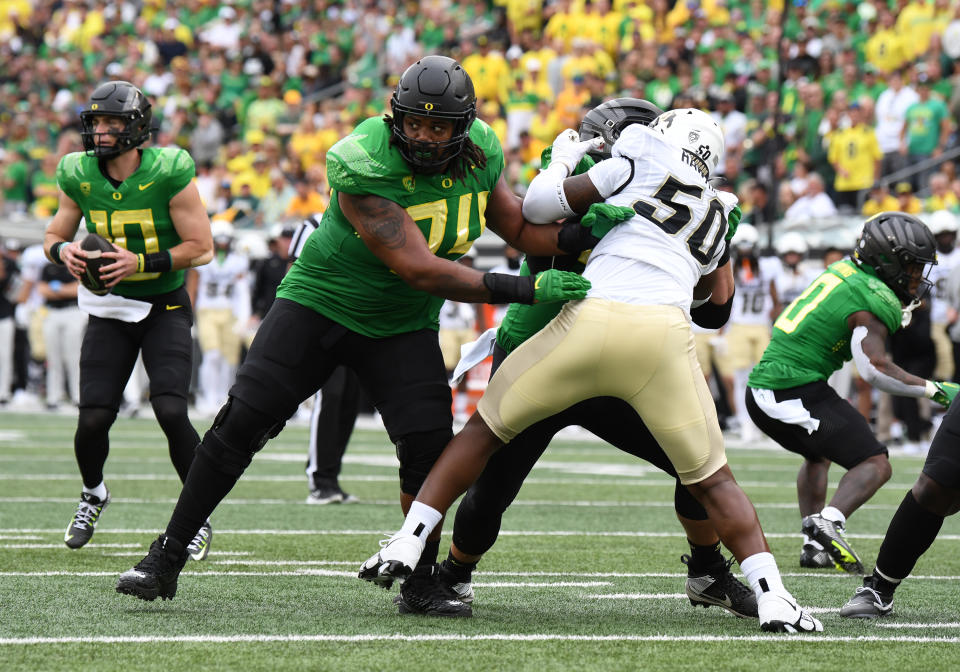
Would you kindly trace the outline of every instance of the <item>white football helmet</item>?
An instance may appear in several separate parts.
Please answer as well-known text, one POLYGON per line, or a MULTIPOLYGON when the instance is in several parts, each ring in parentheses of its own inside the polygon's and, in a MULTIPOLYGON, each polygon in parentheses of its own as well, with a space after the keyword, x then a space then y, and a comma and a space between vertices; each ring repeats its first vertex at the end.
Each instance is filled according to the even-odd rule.
POLYGON ((747 223, 740 223, 732 241, 734 248, 738 250, 747 250, 756 247, 759 242, 759 232, 754 225, 747 223))
POLYGON ((946 210, 939 210, 934 212, 925 219, 929 228, 934 235, 951 232, 956 233, 958 229, 957 217, 952 213, 946 210))
POLYGON ((708 114, 696 108, 681 108, 665 112, 658 116, 650 125, 651 130, 662 133, 670 144, 674 145, 687 152, 698 158, 706 170, 705 178, 710 177, 719 168, 719 159, 724 154, 725 143, 721 126, 708 114))
POLYGON ((215 244, 221 246, 227 246, 232 244, 235 233, 234 225, 228 221, 220 219, 213 219, 211 222, 211 233, 215 244))
POLYGON ((803 256, 807 254, 809 247, 801 234, 797 232, 788 232, 779 238, 776 244, 777 253, 782 256, 788 253, 793 252, 803 256))

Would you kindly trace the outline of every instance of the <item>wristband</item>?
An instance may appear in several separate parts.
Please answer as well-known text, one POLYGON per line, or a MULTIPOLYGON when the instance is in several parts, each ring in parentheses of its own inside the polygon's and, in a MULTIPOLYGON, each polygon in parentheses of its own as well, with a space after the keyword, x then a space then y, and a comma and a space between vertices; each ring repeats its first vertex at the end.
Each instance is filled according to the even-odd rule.
POLYGON ((486 272, 483 276, 484 285, 490 291, 491 297, 486 303, 495 304, 515 303, 534 304, 534 286, 535 280, 533 276, 516 276, 507 274, 486 272))
POLYGON ((168 250, 146 254, 138 254, 138 271, 150 273, 164 272, 172 270, 172 259, 168 250))
POLYGON ((60 255, 60 248, 68 243, 64 241, 59 241, 52 244, 49 249, 49 255, 52 261, 56 264, 61 265, 61 266, 66 264, 62 259, 60 255))

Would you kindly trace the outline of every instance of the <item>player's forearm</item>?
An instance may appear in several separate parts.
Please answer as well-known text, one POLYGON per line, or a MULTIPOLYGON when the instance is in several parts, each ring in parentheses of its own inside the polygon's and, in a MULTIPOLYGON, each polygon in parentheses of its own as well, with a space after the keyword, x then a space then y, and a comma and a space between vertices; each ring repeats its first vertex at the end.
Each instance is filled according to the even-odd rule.
POLYGON ((438 259, 439 263, 428 269, 419 270, 401 276, 404 281, 415 289, 446 299, 470 303, 483 303, 490 300, 490 293, 483 281, 483 273, 454 262, 438 259))
POLYGON ((214 251, 212 246, 199 241, 185 241, 168 250, 171 262, 171 270, 179 270, 201 266, 207 264, 212 260, 214 251))
POLYGON ((512 236, 507 237, 500 231, 496 231, 509 245, 527 254, 541 256, 551 256, 562 255, 567 253, 558 246, 559 236, 562 226, 558 224, 547 224, 537 225, 524 220, 518 229, 514 231, 512 236))
POLYGON ((871 337, 865 327, 856 327, 851 338, 851 352, 859 374, 866 382, 880 390, 894 395, 921 398, 927 396, 926 379, 910 374, 895 364, 880 344, 876 343, 877 339, 871 337))

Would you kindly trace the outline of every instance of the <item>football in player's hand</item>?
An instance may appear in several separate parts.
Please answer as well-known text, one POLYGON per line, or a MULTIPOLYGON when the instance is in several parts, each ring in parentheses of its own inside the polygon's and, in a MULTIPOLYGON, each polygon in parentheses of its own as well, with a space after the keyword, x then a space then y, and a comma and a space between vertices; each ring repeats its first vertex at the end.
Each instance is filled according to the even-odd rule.
POLYGON ((94 233, 88 233, 79 244, 86 255, 86 268, 80 278, 81 283, 91 292, 97 295, 104 295, 110 291, 100 277, 100 267, 111 264, 114 260, 103 257, 101 253, 115 251, 113 244, 103 237, 94 233))

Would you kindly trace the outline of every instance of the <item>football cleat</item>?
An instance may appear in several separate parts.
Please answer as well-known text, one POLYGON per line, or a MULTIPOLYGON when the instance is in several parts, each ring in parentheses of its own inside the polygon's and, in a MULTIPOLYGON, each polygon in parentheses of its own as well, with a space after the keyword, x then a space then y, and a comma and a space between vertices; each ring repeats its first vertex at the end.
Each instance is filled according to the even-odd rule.
POLYGON ((800 566, 806 568, 812 568, 816 569, 823 568, 835 569, 835 564, 829 553, 825 550, 816 548, 813 544, 803 543, 800 559, 800 566))
POLYGON ((311 487, 306 502, 307 504, 322 505, 333 503, 352 503, 358 501, 356 497, 343 491, 338 485, 323 485, 318 487, 311 487))
POLYGON ((173 598, 176 594, 178 577, 189 556, 185 548, 178 541, 161 534, 152 544, 147 555, 131 569, 120 575, 116 587, 117 592, 134 596, 142 600, 153 601, 159 596, 164 600, 173 598))
POLYGON ((840 616, 846 618, 856 618, 871 619, 885 616, 891 613, 893 605, 893 595, 883 595, 874 588, 873 576, 869 576, 864 579, 864 585, 856 589, 853 596, 840 610, 840 616))
MULTIPOLYGON (((737 579, 729 569, 735 560, 731 558, 710 567, 705 573, 696 573, 688 569, 688 577, 686 581, 686 593, 692 605, 705 607, 718 606, 741 618, 758 618, 758 610, 756 597, 753 591, 737 579)), ((689 567, 690 555, 681 555, 681 561, 689 567)))
POLYGON ((360 579, 370 581, 386 589, 391 588, 395 579, 402 582, 410 576, 417 564, 424 548, 424 542, 417 536, 406 533, 398 532, 388 539, 380 541, 381 550, 362 564, 358 575, 360 579))
POLYGON ((762 631, 771 632, 795 633, 821 632, 823 627, 821 622, 798 606, 794 598, 785 591, 770 591, 762 593, 758 601, 758 612, 762 631))
POLYGON ((439 572, 440 580, 454 592, 459 600, 467 604, 471 604, 474 600, 475 596, 469 576, 472 575, 472 570, 467 576, 467 580, 462 580, 463 576, 458 576, 445 565, 449 561, 445 561, 439 565, 439 572))
POLYGON ((212 539, 212 527, 208 519, 202 526, 191 542, 187 545, 186 550, 192 559, 196 561, 201 561, 205 559, 209 552, 212 539))
POLYGON ((835 566, 842 571, 863 575, 864 569, 861 560, 845 538, 845 532, 843 526, 838 523, 825 519, 819 513, 802 518, 802 530, 804 534, 820 543, 832 558, 835 566))
POLYGON ((400 614, 418 614, 445 617, 472 617, 472 607, 441 579, 440 571, 437 563, 416 568, 408 578, 402 583, 396 603, 400 614))
POLYGON ((67 529, 64 538, 66 545, 72 549, 76 549, 85 545, 92 537, 101 513, 111 501, 108 489, 106 499, 102 500, 91 494, 82 491, 80 501, 67 529))

